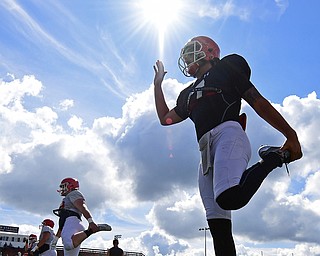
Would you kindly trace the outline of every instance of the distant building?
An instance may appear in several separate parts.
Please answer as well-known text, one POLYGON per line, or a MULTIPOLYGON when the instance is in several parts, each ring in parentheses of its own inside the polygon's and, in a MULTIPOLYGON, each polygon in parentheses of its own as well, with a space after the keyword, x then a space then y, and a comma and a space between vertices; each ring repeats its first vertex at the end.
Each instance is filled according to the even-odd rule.
POLYGON ((24 235, 18 234, 19 227, 4 226, 0 226, 0 255, 3 256, 19 256, 24 254, 25 252, 25 241, 28 241, 28 235, 24 235))
MULTIPOLYGON (((79 256, 104 256, 107 254, 107 250, 98 249, 82 248, 81 247, 79 254, 79 256)), ((144 256, 146 255, 140 252, 136 252, 124 251, 124 255, 127 256, 144 256)), ((58 246, 57 249, 57 256, 63 256, 63 247, 58 246)))
POLYGON ((18 234, 18 228, 16 227, 4 226, 0 225, 0 248, 7 247, 20 248, 24 248, 25 244, 25 240, 26 242, 28 239, 28 235, 26 235, 18 234))
MULTIPOLYGON (((0 248, 0 255, 3 256, 16 256, 23 255, 24 253, 24 249, 22 248, 17 248, 7 247, 3 247, 5 248, 0 248)), ((80 251, 79 256, 106 256, 107 252, 107 250, 93 249, 85 248, 81 248, 80 251)), ((140 252, 136 252, 124 251, 124 255, 127 256, 145 256, 144 254, 140 252)), ((62 246, 58 246, 57 249, 57 256, 62 256, 64 255, 62 246)))
MULTIPOLYGON (((25 242, 28 241, 29 235, 24 235, 18 234, 19 227, 3 226, 0 225, 0 256, 14 256, 23 255, 24 253, 25 242)), ((81 248, 80 251, 79 256, 103 256, 107 254, 107 250, 94 249, 86 248, 81 248)), ((124 251, 125 256, 145 256, 143 253, 139 252, 124 251)), ((63 247, 58 245, 57 250, 57 256, 63 256, 63 247)))

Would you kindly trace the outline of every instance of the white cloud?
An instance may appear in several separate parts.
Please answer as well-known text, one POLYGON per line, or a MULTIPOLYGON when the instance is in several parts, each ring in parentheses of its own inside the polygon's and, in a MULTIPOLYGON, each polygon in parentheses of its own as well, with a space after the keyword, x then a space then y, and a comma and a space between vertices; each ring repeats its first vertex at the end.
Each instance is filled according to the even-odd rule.
POLYGON ((281 14, 283 14, 285 12, 289 5, 289 0, 275 0, 276 5, 279 7, 281 14))
POLYGON ((74 101, 71 99, 64 99, 66 100, 62 100, 59 104, 60 107, 62 111, 65 111, 74 106, 74 101))
POLYGON ((11 164, 11 158, 7 153, 5 149, 1 146, 0 149, 0 174, 3 173, 7 173, 11 171, 13 167, 11 164))
POLYGON ((23 110, 22 102, 21 102, 23 97, 28 96, 41 97, 40 93, 43 88, 41 81, 36 80, 34 76, 30 76, 26 75, 21 79, 15 79, 11 81, 7 82, 2 79, 0 81, 0 102, 1 106, 6 107, 13 110, 23 110))
POLYGON ((253 3, 252 1, 232 1, 234 0, 224 1, 218 0, 213 2, 209 0, 199 2, 197 1, 190 1, 185 8, 185 12, 190 12, 193 14, 195 14, 201 18, 208 18, 214 20, 225 20, 232 17, 235 17, 242 21, 249 21, 254 19, 252 18, 263 19, 277 19, 286 12, 289 6, 289 0, 275 0, 274 2, 266 1, 259 2, 257 1, 253 3), (195 5, 198 8, 194 8, 195 5))
POLYGON ((83 122, 82 118, 74 116, 73 116, 67 121, 69 122, 67 122, 70 127, 75 130, 81 130, 83 122))
POLYGON ((306 180, 306 184, 305 189, 303 193, 304 194, 307 196, 319 198, 320 196, 320 192, 317 188, 320 181, 320 170, 317 170, 317 172, 309 176, 306 180))
POLYGON ((238 5, 232 1, 224 1, 221 3, 217 3, 213 5, 213 4, 207 1, 207 3, 205 4, 198 3, 198 8, 196 8, 200 17, 208 17, 214 19, 224 19, 232 16, 236 16, 237 17, 241 20, 248 20, 248 19, 250 15, 250 11, 247 7, 242 7, 238 5))

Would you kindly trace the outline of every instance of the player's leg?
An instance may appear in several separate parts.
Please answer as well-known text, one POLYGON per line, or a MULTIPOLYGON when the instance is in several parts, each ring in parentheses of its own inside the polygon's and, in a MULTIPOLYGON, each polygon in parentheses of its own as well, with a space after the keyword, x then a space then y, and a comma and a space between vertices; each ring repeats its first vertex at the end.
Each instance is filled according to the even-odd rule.
POLYGON ((232 234, 232 223, 230 219, 209 219, 208 222, 211 234, 212 234, 215 251, 215 255, 218 256, 234 256, 236 255, 236 251, 234 242, 232 234))
POLYGON ((207 175, 203 175, 202 169, 202 165, 200 163, 199 170, 199 180, 198 178, 199 185, 199 189, 202 201, 205 209, 207 221, 212 235, 214 248, 216 256, 235 256, 236 252, 234 242, 232 235, 231 222, 231 212, 221 209, 216 202, 214 198, 213 181, 213 171, 211 170, 207 175))
POLYGON ((77 247, 72 249, 66 249, 64 246, 64 256, 78 256, 80 252, 80 246, 77 247))
POLYGON ((66 219, 66 220, 63 228, 61 234, 62 242, 64 246, 64 252, 67 253, 67 256, 73 256, 78 255, 78 254, 80 250, 80 246, 81 242, 79 244, 79 238, 75 238, 74 234, 76 234, 79 232, 84 231, 84 227, 81 224, 79 219, 75 216, 71 216, 66 219))
POLYGON ((93 231, 90 229, 85 230, 83 226, 80 223, 78 219, 77 218, 78 222, 77 225, 75 222, 75 229, 77 229, 75 233, 72 236, 72 241, 73 247, 80 247, 81 243, 86 239, 92 234, 93 234, 93 231))
MULTIPOLYGON (((80 224, 82 228, 81 231, 75 233, 72 237, 73 246, 75 247, 80 246, 81 243, 91 235, 94 233, 92 229, 89 228, 85 230, 82 229, 84 229, 82 225, 80 224)), ((96 232, 103 231, 110 231, 113 229, 107 224, 97 224, 98 228, 98 231, 96 232)))
MULTIPOLYGON (((220 190, 216 193, 220 195, 215 199, 221 208, 228 210, 236 210, 241 208, 245 206, 251 199, 257 191, 261 185, 264 180, 271 171, 277 167, 282 166, 283 160, 282 156, 278 153, 273 152, 269 152, 263 156, 263 161, 259 162, 247 169, 243 172, 239 181, 236 185, 228 187, 223 190, 220 190)), ((237 159, 230 159, 227 161, 228 165, 226 168, 223 163, 221 167, 219 162, 217 164, 217 168, 222 169, 224 168, 224 172, 228 172, 229 178, 232 172, 238 177, 239 173, 241 173, 241 169, 245 169, 246 164, 244 160, 248 158, 246 152, 242 157, 240 154, 244 151, 239 150, 239 158, 237 159)), ((249 146, 243 145, 244 148, 249 146)))
POLYGON ((226 210, 232 210, 237 209, 244 204, 242 195, 236 193, 242 176, 247 167, 247 165, 251 157, 251 148, 250 143, 246 134, 239 124, 235 122, 223 124, 216 138, 213 142, 215 146, 214 159, 214 192, 216 196, 215 200, 216 200, 220 207, 226 210), (225 207, 227 203, 229 207, 225 207))
POLYGON ((40 256, 56 256, 57 255, 56 250, 50 248, 50 249, 40 254, 40 256))

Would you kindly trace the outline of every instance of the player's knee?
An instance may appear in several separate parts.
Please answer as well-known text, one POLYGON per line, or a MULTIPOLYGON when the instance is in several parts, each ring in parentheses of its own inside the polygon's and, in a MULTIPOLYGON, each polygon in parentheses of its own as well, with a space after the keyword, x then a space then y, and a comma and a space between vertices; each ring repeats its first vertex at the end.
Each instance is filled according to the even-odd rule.
POLYGON ((233 186, 235 187, 230 188, 223 192, 217 197, 216 201, 217 203, 222 209, 227 210, 237 210, 243 207, 246 203, 240 195, 240 190, 238 186, 233 186))
POLYGON ((73 244, 72 239, 71 239, 67 241, 64 241, 63 246, 64 244, 64 249, 68 251, 74 249, 75 248, 73 244))

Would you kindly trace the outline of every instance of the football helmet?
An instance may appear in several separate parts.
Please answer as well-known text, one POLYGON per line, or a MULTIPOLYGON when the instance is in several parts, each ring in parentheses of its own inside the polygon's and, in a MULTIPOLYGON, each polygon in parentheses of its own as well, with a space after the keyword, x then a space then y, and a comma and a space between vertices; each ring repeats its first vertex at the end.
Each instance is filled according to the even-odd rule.
POLYGON ((59 190, 56 191, 59 192, 61 196, 65 196, 66 195, 73 190, 75 190, 79 189, 79 181, 77 179, 73 178, 66 178, 62 180, 59 187, 59 190))
POLYGON ((199 60, 205 60, 209 61, 215 58, 220 58, 220 49, 218 45, 210 38, 205 36, 198 36, 189 40, 181 50, 180 55, 178 62, 179 67, 183 74, 188 77, 193 76, 194 78, 200 66, 199 60))
POLYGON ((54 221, 50 219, 45 219, 42 221, 42 225, 51 227, 52 229, 54 226, 54 221))
POLYGON ((29 242, 32 241, 36 241, 37 239, 37 235, 33 234, 30 234, 29 237, 29 242))

